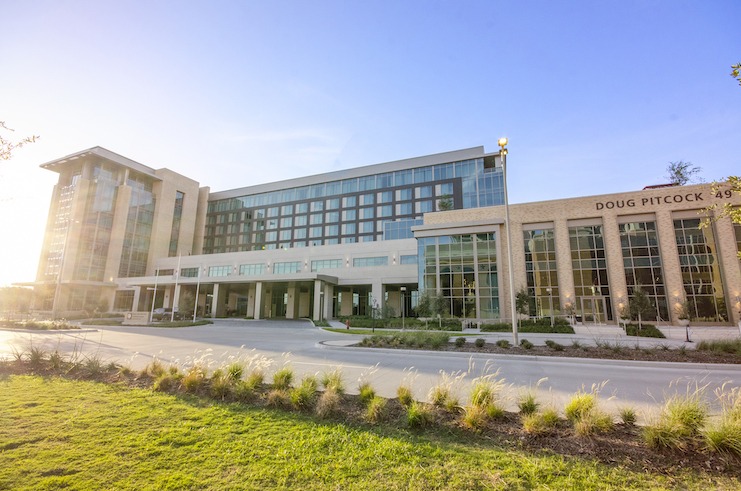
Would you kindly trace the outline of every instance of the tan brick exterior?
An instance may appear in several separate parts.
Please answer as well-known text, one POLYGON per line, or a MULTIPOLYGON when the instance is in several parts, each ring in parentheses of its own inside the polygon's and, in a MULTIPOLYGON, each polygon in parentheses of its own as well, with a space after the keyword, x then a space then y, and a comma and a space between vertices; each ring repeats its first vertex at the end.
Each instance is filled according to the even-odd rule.
MULTIPOLYGON (((673 309, 675 297, 682 298, 683 288, 673 222, 676 217, 707 216, 705 209, 711 205, 729 202, 741 206, 741 197, 715 197, 709 184, 671 187, 630 192, 510 205, 512 232, 515 291, 526 284, 523 236, 523 225, 538 223, 550 223, 554 227, 561 306, 574 296, 574 286, 568 228, 578 220, 595 220, 603 225, 603 229, 613 312, 618 310, 618 298, 627 296, 627 291, 618 224, 633 216, 641 220, 654 220, 657 226, 667 300, 673 321, 677 321, 673 309)), ((507 256, 504 222, 505 214, 504 206, 426 213, 422 230, 440 230, 439 235, 450 233, 466 233, 466 224, 479 230, 483 224, 490 223, 490 230, 499 232, 501 246, 500 309, 504 318, 510 311, 507 256)), ((722 219, 712 224, 726 297, 733 323, 739 322, 739 305, 735 300, 741 293, 741 268, 733 226, 729 219, 722 219)))

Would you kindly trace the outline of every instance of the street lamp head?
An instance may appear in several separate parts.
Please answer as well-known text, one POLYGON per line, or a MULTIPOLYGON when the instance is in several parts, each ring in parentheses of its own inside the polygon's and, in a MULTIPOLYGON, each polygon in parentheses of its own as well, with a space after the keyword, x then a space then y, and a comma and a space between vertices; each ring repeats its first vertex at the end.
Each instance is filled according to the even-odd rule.
POLYGON ((508 144, 508 139, 505 137, 498 139, 498 145, 503 148, 508 144))

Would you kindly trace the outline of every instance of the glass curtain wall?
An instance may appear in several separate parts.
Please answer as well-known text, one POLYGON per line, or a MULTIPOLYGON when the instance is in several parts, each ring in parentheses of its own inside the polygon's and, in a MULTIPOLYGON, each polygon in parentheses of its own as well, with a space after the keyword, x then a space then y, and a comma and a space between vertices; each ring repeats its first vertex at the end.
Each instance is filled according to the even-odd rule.
POLYGON ((538 229, 523 232, 525 255, 525 262, 528 292, 533 300, 530 307, 530 315, 538 317, 550 317, 560 314, 559 290, 556 260, 554 229, 538 229))
POLYGON ((441 293, 446 302, 445 313, 458 317, 491 319, 499 317, 499 304, 496 250, 496 236, 493 232, 486 234, 470 234, 418 239, 420 274, 420 290, 441 293))
POLYGON ((628 296, 632 299, 635 288, 639 285, 649 298, 654 308, 652 315, 642 316, 644 320, 669 320, 669 313, 664 281, 662 264, 655 221, 647 222, 633 222, 620 225, 620 236, 628 296))
POLYGON ((449 197, 453 209, 503 204, 503 184, 501 168, 495 167, 492 159, 479 158, 465 161, 427 166, 286 189, 270 192, 212 201, 208 205, 204 246, 205 254, 279 248, 284 247, 316 246, 339 242, 339 234, 343 243, 412 237, 410 229, 423 214, 432 210, 441 199, 449 197), (331 223, 339 223, 339 228, 320 227, 331 223), (388 228, 384 238, 385 226, 390 222, 395 223, 388 228), (274 219, 265 223, 265 217, 274 219))
POLYGON ((119 269, 119 277, 136 277, 145 276, 155 208, 155 200, 151 180, 136 176, 131 172, 126 184, 131 187, 131 195, 119 269))
POLYGON ((595 315, 595 320, 613 320, 613 315, 611 310, 610 293, 604 244, 603 225, 589 225, 569 227, 570 244, 572 259, 572 264, 576 301, 576 306, 587 319, 590 315, 595 315), (605 315, 604 319, 599 319, 600 315, 605 315))
POLYGON ((718 264, 717 251, 714 237, 712 224, 706 227, 700 228, 701 218, 674 219, 674 227, 685 294, 693 319, 700 321, 721 322, 728 320, 728 315, 720 268, 718 264))

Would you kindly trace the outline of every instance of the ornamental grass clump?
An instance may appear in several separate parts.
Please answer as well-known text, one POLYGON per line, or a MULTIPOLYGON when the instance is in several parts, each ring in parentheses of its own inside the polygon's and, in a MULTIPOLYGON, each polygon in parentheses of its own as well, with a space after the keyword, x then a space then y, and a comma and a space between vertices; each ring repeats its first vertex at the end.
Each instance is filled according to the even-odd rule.
POLYGON ((324 372, 321 378, 321 383, 323 387, 327 390, 334 390, 340 394, 345 394, 345 386, 341 369, 337 368, 330 372, 324 372))
POLYGON ((374 396, 368 401, 366 409, 364 413, 364 419, 370 423, 378 423, 386 419, 387 411, 387 399, 378 396, 374 396))
POLYGON ((708 417, 709 407, 704 398, 705 387, 696 387, 692 392, 689 388, 685 394, 674 394, 667 398, 658 416, 653 418, 643 429, 643 439, 651 448, 667 448, 684 449, 698 438, 700 431, 708 417))
POLYGON ((359 398, 363 404, 369 404, 376 396, 375 390, 372 386, 369 381, 364 381, 359 384, 358 388, 359 392, 359 398))
POLYGON ((205 382, 206 376, 206 369, 202 364, 198 363, 188 369, 181 381, 182 388, 188 393, 195 393, 199 391, 205 382))
POLYGON ((326 418, 340 413, 342 402, 342 398, 340 393, 333 389, 326 389, 320 396, 316 404, 316 414, 321 418, 326 418))
POLYGON ((290 395, 291 401, 294 407, 300 410, 306 410, 312 408, 316 400, 317 396, 318 382, 316 376, 312 375, 306 375, 301 381, 298 386, 290 390, 290 395))
POLYGON ((628 426, 634 426, 637 421, 637 414, 634 408, 630 407, 621 407, 619 410, 619 416, 621 421, 623 425, 628 426))
POLYGON ((402 384, 397 389, 397 397, 400 404, 404 407, 408 407, 414 402, 412 390, 410 386, 402 384))
POLYGON ((428 399, 433 406, 443 408, 448 412, 455 412, 459 410, 460 404, 459 398, 457 394, 462 381, 466 374, 465 372, 449 373, 441 370, 440 375, 441 379, 439 383, 432 387, 428 395, 428 399))
POLYGON ((407 408, 407 414, 406 416, 408 427, 418 429, 431 425, 434 420, 432 412, 425 404, 415 401, 413 401, 407 408))
POLYGON ((566 417, 573 425, 576 435, 581 436, 589 436, 596 433, 602 433, 610 431, 614 428, 614 422, 612 416, 598 408, 598 395, 606 383, 605 381, 600 384, 593 384, 590 392, 585 392, 583 388, 573 396, 567 403, 564 409, 564 413, 566 417))
POLYGON ((528 414, 523 414, 522 419, 523 431, 532 435, 542 435, 552 432, 557 426, 560 420, 558 413, 555 408, 550 408, 550 407, 540 412, 535 412, 528 414))
POLYGON ((289 367, 285 366, 274 373, 273 378, 273 388, 279 390, 288 390, 293 382, 294 374, 293 370, 289 367))
POLYGON ((741 458, 741 387, 735 387, 729 390, 726 383, 715 391, 721 406, 721 412, 719 416, 709 421, 701 431, 705 447, 710 451, 734 455, 741 458))
POLYGON ((505 413, 503 406, 500 399, 500 395, 506 385, 503 379, 497 379, 498 372, 493 374, 480 377, 473 381, 470 394, 470 401, 468 405, 463 408, 462 422, 463 426, 471 429, 478 430, 484 427, 489 420, 501 418, 505 413))

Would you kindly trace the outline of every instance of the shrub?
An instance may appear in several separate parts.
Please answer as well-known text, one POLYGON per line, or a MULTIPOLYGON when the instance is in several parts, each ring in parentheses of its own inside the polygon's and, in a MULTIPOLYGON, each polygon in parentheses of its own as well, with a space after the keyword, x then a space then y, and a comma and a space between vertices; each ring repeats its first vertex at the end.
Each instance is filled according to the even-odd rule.
MULTIPOLYGON (((90 356, 85 356, 85 358, 82 365, 85 372, 88 377, 94 378, 98 377, 103 374, 105 370, 105 366, 103 362, 101 357, 97 355, 88 355, 90 356)), ((164 369, 158 374, 159 375, 164 374, 164 369)))
POLYGON ((534 345, 529 341, 527 339, 523 339, 520 342, 520 346, 524 349, 528 349, 526 350, 532 349, 534 345))
POLYGON ((649 446, 656 448, 669 448, 684 449, 690 441, 698 435, 707 418, 708 412, 708 407, 703 397, 703 389, 699 388, 684 395, 675 394, 667 399, 658 417, 649 422, 643 429, 643 438, 649 446))
POLYGON ((152 390, 163 392, 168 392, 173 390, 177 388, 179 379, 171 374, 169 373, 163 373, 155 380, 152 386, 152 390))
POLYGON ((497 346, 504 349, 508 349, 511 347, 511 343, 507 340, 505 339, 501 339, 496 342, 496 344, 497 346))
POLYGON ((486 343, 485 339, 481 338, 479 338, 475 340, 475 346, 479 348, 483 348, 484 347, 486 343))
POLYGON ((431 424, 434 418, 429 408, 425 405, 414 400, 407 408, 407 423, 410 428, 422 428, 431 424))
POLYGON ((455 343, 456 347, 460 347, 459 348, 465 345, 467 340, 466 338, 461 336, 462 337, 458 337, 455 339, 455 343))
POLYGON ((701 341, 697 346, 697 351, 704 351, 728 353, 741 355, 741 339, 735 339, 733 340, 721 340, 701 341))
POLYGON ((364 416, 366 421, 373 423, 377 423, 385 419, 387 406, 387 399, 377 396, 373 396, 369 401, 364 416))
POLYGON ((30 365, 32 369, 37 369, 41 368, 43 363, 46 356, 46 352, 42 348, 34 346, 30 348, 28 355, 28 360, 30 365))
POLYGON ((397 396, 399 401, 402 406, 406 407, 410 406, 413 402, 413 396, 412 391, 410 387, 406 385, 400 385, 397 389, 397 396))
POLYGON ((60 370, 64 363, 63 356, 59 352, 55 350, 54 352, 49 355, 49 362, 52 369, 56 370, 60 370))
POLYGON ((234 386, 233 391, 234 398, 241 402, 247 402, 253 399, 255 395, 255 387, 250 386, 249 384, 244 381, 239 380, 234 386))
POLYGON ((365 404, 369 404, 372 399, 376 397, 376 393, 374 389, 369 382, 365 381, 359 385, 359 397, 361 401, 365 404))
POLYGON ((279 390, 285 390, 289 389, 293 380, 294 375, 293 370, 289 367, 283 367, 274 373, 273 378, 273 388, 279 390))
POLYGON ((153 378, 157 378, 165 372, 165 368, 161 361, 155 358, 141 371, 142 375, 147 375, 153 378))
POLYGON ((630 336, 634 336, 656 338, 665 338, 665 336, 655 325, 649 324, 642 324, 642 329, 639 329, 639 326, 636 324, 630 323, 626 325, 626 334, 630 336))
POLYGON ((550 340, 546 340, 545 342, 546 346, 547 346, 555 351, 562 351, 564 350, 564 346, 554 341, 550 340))
POLYGON ((512 325, 508 323, 498 323, 488 324, 484 323, 486 324, 481 324, 480 329, 481 332, 512 332, 512 325))

